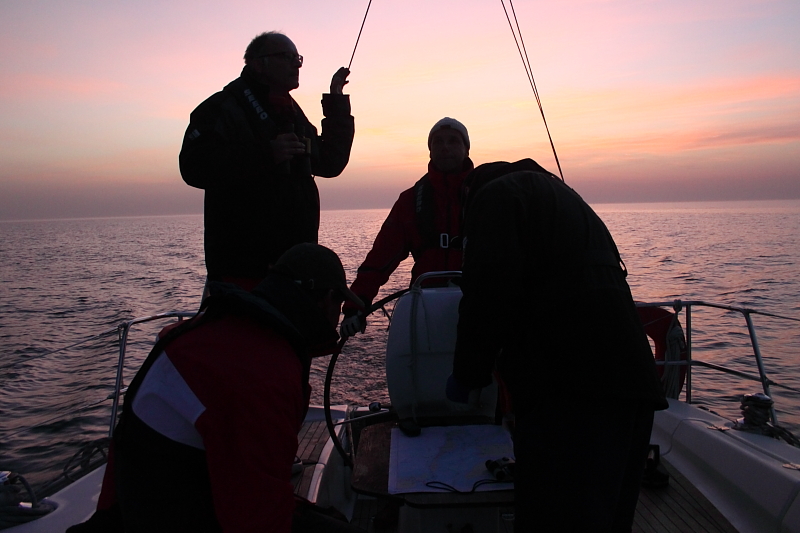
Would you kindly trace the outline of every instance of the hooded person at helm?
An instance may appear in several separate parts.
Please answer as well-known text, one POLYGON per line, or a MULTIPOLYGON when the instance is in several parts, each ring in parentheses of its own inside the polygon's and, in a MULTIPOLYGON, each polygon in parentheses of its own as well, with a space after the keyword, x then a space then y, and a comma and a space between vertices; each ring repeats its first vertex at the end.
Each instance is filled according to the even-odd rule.
MULTIPOLYGON (((474 166, 469 157, 470 141, 466 127, 456 119, 445 117, 434 124, 428 135, 428 147, 431 155, 427 173, 412 187, 401 193, 383 224, 370 251, 359 268, 351 289, 367 304, 371 303, 382 285, 386 283, 399 264, 411 254, 414 260, 410 285, 422 274, 433 271, 461 270, 461 196, 464 179, 474 166)), ((365 329, 366 321, 363 312, 351 304, 344 304, 345 318, 342 323, 341 334, 345 338, 365 329)))

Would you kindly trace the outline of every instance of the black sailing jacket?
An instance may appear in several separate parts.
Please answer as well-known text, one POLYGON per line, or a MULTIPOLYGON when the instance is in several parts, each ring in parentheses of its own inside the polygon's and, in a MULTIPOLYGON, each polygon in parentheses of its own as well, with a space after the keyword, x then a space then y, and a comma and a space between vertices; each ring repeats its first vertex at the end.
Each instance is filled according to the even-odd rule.
POLYGON ((599 217, 578 194, 553 175, 545 172, 522 171, 495 178, 478 191, 466 210, 462 291, 454 374, 459 383, 472 388, 489 384, 495 362, 519 409, 534 402, 567 400, 588 401, 606 398, 651 400, 659 408, 666 407, 653 356, 638 315, 613 238, 599 217))
POLYGON ((203 102, 192 112, 180 155, 180 170, 185 183, 205 190, 205 244, 206 266, 210 278, 219 280, 225 277, 261 279, 281 254, 293 245, 303 242, 317 243, 320 203, 314 176, 334 177, 340 174, 347 164, 354 135, 354 119, 350 114, 349 95, 323 94, 323 118, 321 136, 292 98, 289 110, 277 108, 270 101, 268 88, 251 78, 245 66, 242 76, 203 102), (310 139, 310 155, 280 164, 274 164, 269 142, 279 134, 289 132, 310 139))

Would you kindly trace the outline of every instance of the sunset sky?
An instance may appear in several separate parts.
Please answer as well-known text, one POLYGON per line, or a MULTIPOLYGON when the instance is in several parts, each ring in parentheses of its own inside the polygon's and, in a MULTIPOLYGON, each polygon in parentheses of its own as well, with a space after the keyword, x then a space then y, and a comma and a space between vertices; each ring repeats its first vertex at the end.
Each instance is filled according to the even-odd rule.
MULTIPOLYGON (((305 57, 299 88, 292 93, 313 124, 321 123, 320 94, 327 91, 332 73, 349 62, 368 0, 230 1, 226 2, 141 0, 135 2, 0 0, 0 220, 89 216, 202 213, 202 193, 182 183, 176 162, 191 109, 239 75, 248 40, 264 30, 284 31, 305 57)), ((539 93, 567 183, 591 202, 722 200, 800 198, 800 3, 796 0, 517 0, 514 5, 539 93)), ((457 117, 469 128, 474 163, 531 157, 550 170, 557 171, 544 127, 500 0, 374 0, 353 61, 349 86, 357 130, 349 166, 338 179, 319 179, 323 209, 386 207, 427 170, 427 131, 443 116, 457 117)))

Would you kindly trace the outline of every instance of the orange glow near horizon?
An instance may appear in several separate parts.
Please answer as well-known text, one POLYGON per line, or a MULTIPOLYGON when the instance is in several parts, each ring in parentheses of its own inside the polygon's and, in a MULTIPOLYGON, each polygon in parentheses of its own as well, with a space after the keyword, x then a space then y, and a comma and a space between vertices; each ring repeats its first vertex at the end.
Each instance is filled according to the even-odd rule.
MULTIPOLYGON (((560 3, 524 3, 515 7, 551 133, 567 177, 581 184, 623 175, 646 199, 649 183, 680 171, 706 200, 714 196, 713 175, 747 183, 755 171, 764 174, 764 195, 800 197, 800 41, 794 36, 800 24, 800 6, 791 0, 713 0, 699 5, 688 0, 629 3, 617 1, 566 0, 560 3)), ((321 124, 320 93, 327 91, 332 73, 349 60, 367 2, 303 0, 278 6, 246 1, 223 7, 211 2, 126 5, 112 5, 96 1, 75 5, 10 0, 0 6, 0 219, 17 217, 31 197, 13 196, 26 187, 56 183, 63 191, 101 183, 105 187, 159 184, 180 195, 177 156, 191 109, 238 75, 246 42, 261 31, 276 29, 289 35, 305 57, 300 88, 292 93, 313 124, 321 124)), ((333 207, 346 196, 348 206, 383 207, 425 172, 428 158, 426 143, 429 127, 444 115, 459 119, 469 128, 474 163, 532 157, 556 171, 545 128, 500 4, 475 0, 376 2, 372 5, 354 60, 348 87, 357 127, 350 165, 338 179, 320 181, 324 204, 333 207)))

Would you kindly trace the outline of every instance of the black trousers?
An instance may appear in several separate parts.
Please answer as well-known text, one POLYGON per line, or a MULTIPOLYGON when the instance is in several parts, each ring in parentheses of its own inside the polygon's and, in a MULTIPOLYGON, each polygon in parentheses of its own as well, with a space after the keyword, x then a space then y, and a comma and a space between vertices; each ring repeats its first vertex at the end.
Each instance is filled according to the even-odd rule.
POLYGON ((357 527, 346 522, 344 516, 337 516, 338 513, 329 509, 321 509, 314 505, 304 502, 298 501, 294 512, 292 524, 292 533, 366 533, 365 531, 357 527))
POLYGON ((630 532, 637 503, 653 422, 653 406, 648 402, 608 400, 592 404, 585 402, 564 405, 557 402, 539 405, 517 418, 514 436, 514 449, 516 457, 515 486, 515 532, 598 532, 607 533, 630 532))

